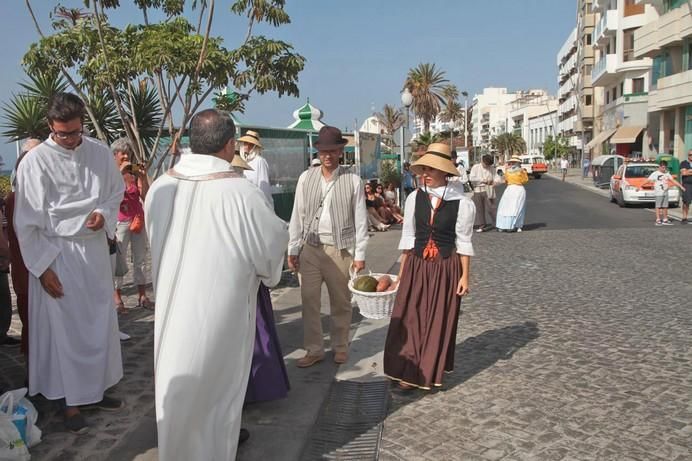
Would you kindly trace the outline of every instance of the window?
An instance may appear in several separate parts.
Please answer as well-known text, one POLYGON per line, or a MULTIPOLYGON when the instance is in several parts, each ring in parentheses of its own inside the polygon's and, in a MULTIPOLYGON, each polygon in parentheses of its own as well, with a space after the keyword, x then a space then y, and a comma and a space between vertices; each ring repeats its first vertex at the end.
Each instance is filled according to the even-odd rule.
POLYGON ((624 43, 623 58, 623 62, 626 62, 634 60, 634 29, 624 31, 623 37, 624 43))
POLYGON ((613 87, 612 92, 612 99, 614 102, 617 98, 617 87, 613 87))
POLYGON ((592 105, 592 95, 585 95, 585 104, 588 106, 592 105))
POLYGON ((626 173, 628 178, 647 178, 653 173, 657 170, 657 167, 653 165, 632 165, 627 167, 626 173))
POLYGON ((621 82, 620 87, 620 94, 621 96, 624 95, 624 82, 625 81, 621 82))
POLYGON ((605 92, 606 99, 606 103, 607 105, 610 101, 610 92, 608 91, 605 92))
POLYGON ((592 45, 592 34, 586 34, 585 39, 587 47, 592 45))
POLYGON ((592 72, 592 65, 590 64, 588 64, 584 66, 584 72, 585 74, 590 76, 592 72))
POLYGON ((645 79, 643 78, 636 78, 632 79, 632 93, 634 94, 638 94, 645 93, 645 79))

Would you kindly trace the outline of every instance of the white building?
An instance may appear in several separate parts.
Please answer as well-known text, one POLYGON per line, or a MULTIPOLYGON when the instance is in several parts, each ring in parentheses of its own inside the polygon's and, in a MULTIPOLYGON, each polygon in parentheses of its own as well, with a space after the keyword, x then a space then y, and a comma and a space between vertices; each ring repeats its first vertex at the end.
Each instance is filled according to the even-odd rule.
POLYGON ((474 150, 477 154, 480 152, 490 152, 491 148, 491 139, 501 133, 507 132, 507 116, 508 112, 511 108, 511 103, 521 96, 521 92, 513 93, 508 93, 507 88, 498 88, 493 87, 484 89, 482 94, 474 95, 472 107, 471 125, 470 129, 472 134, 474 150))
MULTIPOLYGON (((507 131, 521 136, 524 140, 528 149, 531 140, 529 122, 531 118, 542 116, 551 113, 556 117, 555 113, 558 108, 558 101, 555 97, 551 96, 544 90, 533 89, 533 90, 514 93, 517 95, 516 99, 509 104, 506 122, 507 131)), ((558 120, 554 120, 550 125, 555 128, 558 120)), ((553 130, 550 135, 555 137, 557 133, 553 130)))
POLYGON ((557 133, 565 139, 573 157, 579 156, 582 148, 581 137, 577 132, 578 125, 579 99, 578 76, 579 62, 577 32, 576 26, 565 41, 557 55, 558 77, 558 101, 557 116, 558 120, 557 133))
POLYGON ((654 8, 661 17, 634 31, 634 57, 638 59, 649 58, 653 60, 650 78, 648 105, 648 127, 646 139, 651 157, 657 153, 672 154, 681 159, 686 158, 686 152, 692 149, 692 3, 687 0, 668 0, 663 2, 659 1, 646 1, 643 8, 654 8))
POLYGON ((586 147, 591 148, 598 144, 608 143, 606 152, 613 151, 623 155, 648 155, 648 145, 643 140, 644 136, 643 132, 647 124, 647 108, 650 79, 651 58, 635 56, 635 32, 640 28, 656 20, 658 16, 656 9, 640 0, 599 0, 593 2, 593 11, 596 15, 596 24, 593 35, 594 57, 596 62, 592 70, 592 83, 594 87, 602 87, 604 94, 603 105, 597 115, 594 138, 586 147))
POLYGON ((527 143, 527 153, 534 155, 538 154, 543 155, 543 147, 546 139, 549 137, 555 138, 556 128, 556 124, 558 119, 557 110, 554 110, 529 118, 527 125, 529 135, 529 139, 527 143))

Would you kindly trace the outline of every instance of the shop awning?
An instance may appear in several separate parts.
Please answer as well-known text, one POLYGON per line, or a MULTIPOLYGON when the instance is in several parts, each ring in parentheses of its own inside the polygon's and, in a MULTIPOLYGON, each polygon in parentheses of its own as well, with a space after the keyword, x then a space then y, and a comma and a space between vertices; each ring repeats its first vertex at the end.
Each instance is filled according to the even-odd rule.
POLYGON ((625 126, 618 128, 612 137, 610 141, 613 144, 627 144, 634 143, 641 132, 645 127, 643 126, 625 126))
POLYGON ((618 129, 612 129, 606 130, 601 132, 588 143, 586 145, 586 149, 591 149, 596 146, 599 145, 609 139, 618 129))

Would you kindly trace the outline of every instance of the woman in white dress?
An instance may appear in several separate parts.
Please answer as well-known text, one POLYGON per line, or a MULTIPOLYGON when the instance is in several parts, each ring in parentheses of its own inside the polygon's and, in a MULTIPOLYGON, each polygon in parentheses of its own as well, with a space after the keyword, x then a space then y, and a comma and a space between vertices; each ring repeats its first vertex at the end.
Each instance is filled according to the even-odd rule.
POLYGON ((496 226, 499 232, 521 232, 523 228, 526 209, 526 192, 524 186, 528 181, 528 176, 526 171, 521 166, 521 158, 514 156, 508 161, 504 177, 507 186, 498 205, 496 226))

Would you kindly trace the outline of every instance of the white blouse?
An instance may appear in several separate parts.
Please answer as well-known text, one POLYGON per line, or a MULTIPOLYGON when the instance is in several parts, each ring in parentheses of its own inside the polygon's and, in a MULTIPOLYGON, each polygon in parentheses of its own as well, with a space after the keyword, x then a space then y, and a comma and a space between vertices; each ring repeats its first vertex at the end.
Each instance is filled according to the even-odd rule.
MULTIPOLYGON (((472 256, 474 255, 473 245, 471 241, 476 210, 472 201, 463 195, 463 184, 450 182, 444 194, 444 199, 448 201, 460 200, 455 230, 456 234, 455 245, 458 254, 472 256)), ((415 214, 416 196, 421 189, 417 189, 406 198, 402 235, 398 249, 401 250, 409 250, 414 248, 415 244, 415 214)), ((445 186, 436 188, 428 188, 427 191, 432 196, 431 201, 434 208, 440 200, 445 186)))

